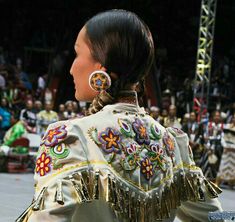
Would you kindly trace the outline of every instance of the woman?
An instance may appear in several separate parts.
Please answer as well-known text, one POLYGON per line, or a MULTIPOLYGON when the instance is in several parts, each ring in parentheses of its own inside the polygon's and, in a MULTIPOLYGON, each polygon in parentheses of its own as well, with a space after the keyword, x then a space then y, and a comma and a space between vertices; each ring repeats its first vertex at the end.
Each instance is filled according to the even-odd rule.
POLYGON ((36 189, 33 202, 17 221, 80 221, 84 222, 99 221, 105 222, 122 221, 147 221, 166 220, 173 221, 177 209, 178 215, 187 221, 192 218, 201 221, 207 221, 208 211, 214 211, 222 208, 216 199, 212 200, 208 197, 217 197, 218 188, 203 177, 200 169, 195 166, 188 143, 188 137, 181 131, 174 128, 165 129, 151 117, 145 113, 144 108, 139 107, 135 88, 143 89, 143 79, 148 73, 154 58, 154 49, 152 37, 148 28, 135 14, 122 10, 113 10, 96 15, 87 22, 78 35, 75 45, 76 56, 70 71, 74 79, 76 99, 80 101, 92 101, 86 117, 60 122, 50 125, 42 140, 35 171, 36 189), (198 204, 197 200, 206 201, 198 204))
POLYGON ((217 175, 216 182, 219 186, 222 183, 227 183, 232 189, 235 184, 235 115, 234 113, 231 123, 227 124, 224 129, 224 137, 223 144, 222 144, 224 148, 222 156, 218 174, 217 175))

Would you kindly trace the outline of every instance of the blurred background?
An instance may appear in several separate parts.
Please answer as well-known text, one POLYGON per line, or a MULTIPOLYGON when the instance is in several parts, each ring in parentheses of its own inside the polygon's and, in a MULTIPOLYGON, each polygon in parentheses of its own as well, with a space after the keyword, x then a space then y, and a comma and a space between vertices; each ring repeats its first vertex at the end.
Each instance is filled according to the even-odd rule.
POLYGON ((0 142, 0 172, 0 193, 9 205, 2 204, 2 221, 8 221, 10 212, 25 207, 20 204, 22 199, 26 204, 32 195, 33 173, 35 162, 35 157, 40 143, 40 139, 48 125, 56 121, 83 117, 89 104, 76 101, 74 97, 74 83, 69 73, 70 67, 75 56, 74 45, 78 32, 89 18, 101 11, 117 8, 129 10, 134 12, 145 21, 152 33, 156 49, 155 53, 156 57, 154 66, 146 81, 146 94, 143 100, 142 104, 152 117, 166 127, 171 126, 180 128, 188 134, 193 152, 196 164, 202 168, 205 175, 226 190, 223 202, 227 202, 229 210, 234 203, 231 198, 234 194, 235 176, 235 7, 235 0, 180 0, 176 1, 168 0, 32 0, 0 0, 0 142), (4 191, 8 189, 13 190, 15 202, 11 207, 9 194, 4 191), (208 18, 208 22, 203 27, 203 21, 208 18), (210 65, 201 67, 202 62, 210 65), (204 38, 207 42, 203 46, 204 38))

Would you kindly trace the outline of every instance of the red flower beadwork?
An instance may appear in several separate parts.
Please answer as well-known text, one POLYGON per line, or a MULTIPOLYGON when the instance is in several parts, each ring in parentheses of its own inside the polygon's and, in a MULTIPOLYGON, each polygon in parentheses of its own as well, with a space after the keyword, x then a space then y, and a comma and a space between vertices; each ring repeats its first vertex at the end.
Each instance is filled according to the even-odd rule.
POLYGON ((64 139, 67 135, 67 130, 65 128, 67 127, 64 125, 57 127, 48 131, 44 136, 42 139, 41 144, 41 145, 45 144, 46 146, 50 146, 50 147, 54 146, 58 144, 60 140, 64 139))
POLYGON ((41 176, 45 176, 49 171, 50 173, 50 168, 51 158, 52 157, 48 156, 47 155, 44 151, 38 159, 37 158, 36 165, 36 173, 39 173, 40 175, 41 176))
POLYGON ((141 172, 148 181, 153 175, 153 166, 151 162, 148 158, 145 158, 145 159, 141 161, 141 172))

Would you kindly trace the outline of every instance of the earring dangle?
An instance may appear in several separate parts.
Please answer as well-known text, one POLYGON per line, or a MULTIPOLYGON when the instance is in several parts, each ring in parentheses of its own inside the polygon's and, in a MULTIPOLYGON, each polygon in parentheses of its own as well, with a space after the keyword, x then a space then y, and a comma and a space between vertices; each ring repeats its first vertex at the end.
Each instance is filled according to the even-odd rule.
POLYGON ((111 79, 109 75, 105 71, 99 70, 100 71, 95 71, 90 74, 89 79, 89 85, 94 91, 98 91, 99 92, 103 90, 107 90, 111 85, 111 79))

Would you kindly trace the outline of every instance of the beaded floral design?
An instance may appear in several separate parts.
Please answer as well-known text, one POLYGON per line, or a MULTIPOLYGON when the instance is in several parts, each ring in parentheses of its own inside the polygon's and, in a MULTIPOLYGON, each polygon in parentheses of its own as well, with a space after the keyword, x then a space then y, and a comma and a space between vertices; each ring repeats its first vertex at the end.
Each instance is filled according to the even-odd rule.
POLYGON ((122 159, 121 163, 122 167, 126 170, 132 170, 136 169, 139 165, 141 148, 136 142, 132 142, 125 145, 124 146, 124 154, 122 155, 122 159))
POLYGON ((56 145, 62 140, 65 138, 66 138, 67 134, 66 126, 64 125, 57 127, 53 129, 51 129, 46 133, 42 139, 41 144, 41 145, 45 144, 44 145, 51 147, 56 145))
POLYGON ((161 137, 161 130, 154 124, 152 124, 150 128, 151 134, 150 133, 151 139, 154 139, 159 140, 161 137))
POLYGON ((50 154, 58 159, 62 159, 67 157, 69 155, 70 151, 66 146, 64 143, 62 143, 52 148, 50 148, 50 154))
MULTIPOLYGON (((53 147, 49 147, 44 145, 40 146, 40 152, 43 160, 45 154, 46 156, 46 157, 50 158, 50 170, 57 170, 63 167, 64 163, 59 163, 58 161, 65 158, 69 155, 70 151, 70 150, 65 143, 61 143, 53 147), (42 155, 43 154, 44 152, 44 155, 42 155)), ((47 167, 45 170, 46 174, 47 173, 51 171, 47 171, 47 167)), ((41 162, 39 161, 41 160, 39 157, 37 161, 41 162)), ((37 170, 37 167, 36 168, 37 170)))
POLYGON ((52 160, 50 156, 48 156, 44 151, 36 161, 36 173, 37 173, 41 176, 45 176, 46 174, 50 172, 51 168, 51 162, 52 160))
POLYGON ((120 152, 122 147, 121 144, 121 137, 120 133, 116 130, 111 128, 107 128, 106 130, 100 133, 98 139, 102 145, 101 146, 104 152, 109 153, 118 153, 120 152))
POLYGON ((166 148, 166 150, 169 157, 170 155, 173 165, 175 161, 174 162, 175 150, 175 144, 174 140, 170 137, 168 133, 165 133, 163 137, 163 142, 166 148))
POLYGON ((134 134, 131 123, 127 120, 118 119, 118 123, 120 127, 120 132, 126 136, 127 137, 134 137, 135 134, 134 134))
POLYGON ((141 120, 136 118, 134 122, 132 124, 133 129, 136 134, 136 140, 140 145, 144 144, 148 145, 150 144, 150 140, 147 129, 144 124, 141 120))
POLYGON ((159 168, 163 171, 167 170, 166 169, 166 166, 165 153, 163 149, 159 143, 151 143, 148 149, 149 149, 149 153, 148 151, 147 155, 152 163, 153 163, 154 167, 154 169, 159 169, 159 168))
POLYGON ((153 175, 153 166, 151 162, 148 158, 144 158, 146 159, 141 160, 141 172, 146 179, 146 180, 150 180, 150 179, 153 175))
POLYGON ((174 157, 175 145, 174 141, 166 132, 162 138, 162 132, 160 128, 158 128, 156 122, 149 126, 143 121, 136 117, 132 123, 127 119, 118 119, 118 124, 119 128, 113 128, 109 127, 102 131, 100 131, 96 128, 92 127, 88 130, 88 134, 91 139, 105 154, 106 161, 110 164, 114 164, 115 168, 120 169, 120 164, 124 171, 131 173, 138 168, 140 169, 140 173, 146 180, 150 180, 152 176, 160 170, 166 172, 169 160, 166 156, 170 156, 173 162, 174 157))

